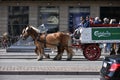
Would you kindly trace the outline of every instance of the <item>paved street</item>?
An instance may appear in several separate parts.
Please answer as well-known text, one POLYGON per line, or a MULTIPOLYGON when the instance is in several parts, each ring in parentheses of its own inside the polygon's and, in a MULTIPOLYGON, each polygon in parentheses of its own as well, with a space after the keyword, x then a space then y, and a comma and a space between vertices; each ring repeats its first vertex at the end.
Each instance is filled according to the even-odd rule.
POLYGON ((102 55, 101 58, 99 60, 95 61, 89 61, 86 59, 84 57, 80 51, 77 51, 75 56, 73 57, 72 61, 66 61, 66 54, 63 55, 63 59, 59 61, 54 61, 52 58, 56 55, 51 53, 50 52, 51 58, 52 59, 43 59, 42 61, 38 61, 36 60, 36 56, 33 52, 29 53, 31 52, 19 52, 15 53, 15 52, 6 53, 5 50, 0 50, 1 51, 0 54, 0 74, 8 74, 6 75, 13 74, 20 74, 18 75, 27 74, 46 74, 44 75, 53 74, 67 74, 71 75, 71 74, 73 75, 86 74, 90 75, 88 74, 99 74, 100 69, 102 65, 102 61, 103 57, 102 55), (30 73, 31 72, 33 73, 30 73))
POLYGON ((29 75, 0 75, 0 80, 99 80, 99 75, 31 75, 33 76, 29 75))
MULTIPOLYGON (((26 70, 26 72, 28 71, 33 72, 37 74, 39 71, 39 74, 41 74, 40 72, 46 72, 43 74, 50 74, 51 72, 54 74, 58 74, 58 72, 73 72, 70 74, 81 74, 81 72, 90 72, 88 73, 92 72, 90 73, 95 72, 99 72, 100 68, 101 68, 102 62, 100 61, 64 61, 66 60, 60 61, 47 60, 41 61, 36 61, 35 59, 31 59, 27 60, 29 59, 24 60, 26 59, 19 60, 21 59, 17 60, 19 59, 14 59, 10 60, 12 59, 5 60, 7 59, 3 60, 4 59, 0 60, 0 71, 4 71, 15 72, 17 72, 15 71, 20 72, 16 74, 18 74, 21 72, 22 74, 23 70, 25 72, 26 70), (54 71, 55 73, 53 73, 54 71)), ((62 73, 60 74, 64 74, 66 73, 62 73)))

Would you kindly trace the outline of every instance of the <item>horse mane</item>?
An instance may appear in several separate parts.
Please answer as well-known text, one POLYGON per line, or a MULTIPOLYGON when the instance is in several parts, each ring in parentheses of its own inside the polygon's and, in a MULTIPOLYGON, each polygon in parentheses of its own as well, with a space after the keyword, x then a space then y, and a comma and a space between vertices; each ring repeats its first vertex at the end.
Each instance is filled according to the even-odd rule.
POLYGON ((40 30, 33 26, 29 26, 38 33, 40 33, 40 30))

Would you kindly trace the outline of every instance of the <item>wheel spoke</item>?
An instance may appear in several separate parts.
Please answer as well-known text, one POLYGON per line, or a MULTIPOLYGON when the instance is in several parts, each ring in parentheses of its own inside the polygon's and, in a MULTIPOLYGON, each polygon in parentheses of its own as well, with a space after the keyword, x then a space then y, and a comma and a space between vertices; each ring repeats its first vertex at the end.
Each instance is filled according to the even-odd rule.
POLYGON ((101 53, 100 50, 100 48, 98 46, 94 45, 91 45, 87 46, 87 47, 84 52, 84 56, 88 59, 91 60, 95 60, 99 58, 101 53))

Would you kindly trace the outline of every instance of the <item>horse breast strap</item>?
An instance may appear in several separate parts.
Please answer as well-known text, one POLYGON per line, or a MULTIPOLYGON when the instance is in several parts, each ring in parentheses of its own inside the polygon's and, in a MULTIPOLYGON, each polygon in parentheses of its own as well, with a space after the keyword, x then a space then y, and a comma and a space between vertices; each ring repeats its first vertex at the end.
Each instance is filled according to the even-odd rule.
POLYGON ((44 43, 44 47, 46 48, 46 39, 47 33, 45 33, 45 36, 43 42, 42 39, 41 41, 39 37, 44 33, 39 33, 37 37, 37 41, 44 43))

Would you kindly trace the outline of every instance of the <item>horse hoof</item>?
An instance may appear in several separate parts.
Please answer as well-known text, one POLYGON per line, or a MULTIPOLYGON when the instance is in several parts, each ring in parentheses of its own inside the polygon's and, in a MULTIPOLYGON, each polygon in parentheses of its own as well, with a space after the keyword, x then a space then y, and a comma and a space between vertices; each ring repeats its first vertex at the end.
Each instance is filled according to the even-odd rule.
POLYGON ((37 61, 40 61, 40 59, 37 59, 37 61))
POLYGON ((43 59, 44 58, 38 58, 37 61, 39 61, 43 59))
POLYGON ((37 61, 43 60, 41 59, 37 59, 37 61))
POLYGON ((61 58, 57 59, 57 58, 52 59, 57 61, 61 60, 61 58))
POLYGON ((48 59, 50 59, 50 55, 48 53, 48 59))
POLYGON ((53 60, 58 60, 55 58, 53 58, 53 60))
POLYGON ((67 59, 67 61, 71 61, 71 59, 67 59))
POLYGON ((61 60, 63 58, 60 58, 56 60, 61 60))
POLYGON ((55 58, 52 60, 57 60, 55 61, 61 60, 56 58, 55 58))
POLYGON ((37 58, 37 61, 40 61, 40 58, 37 58))

